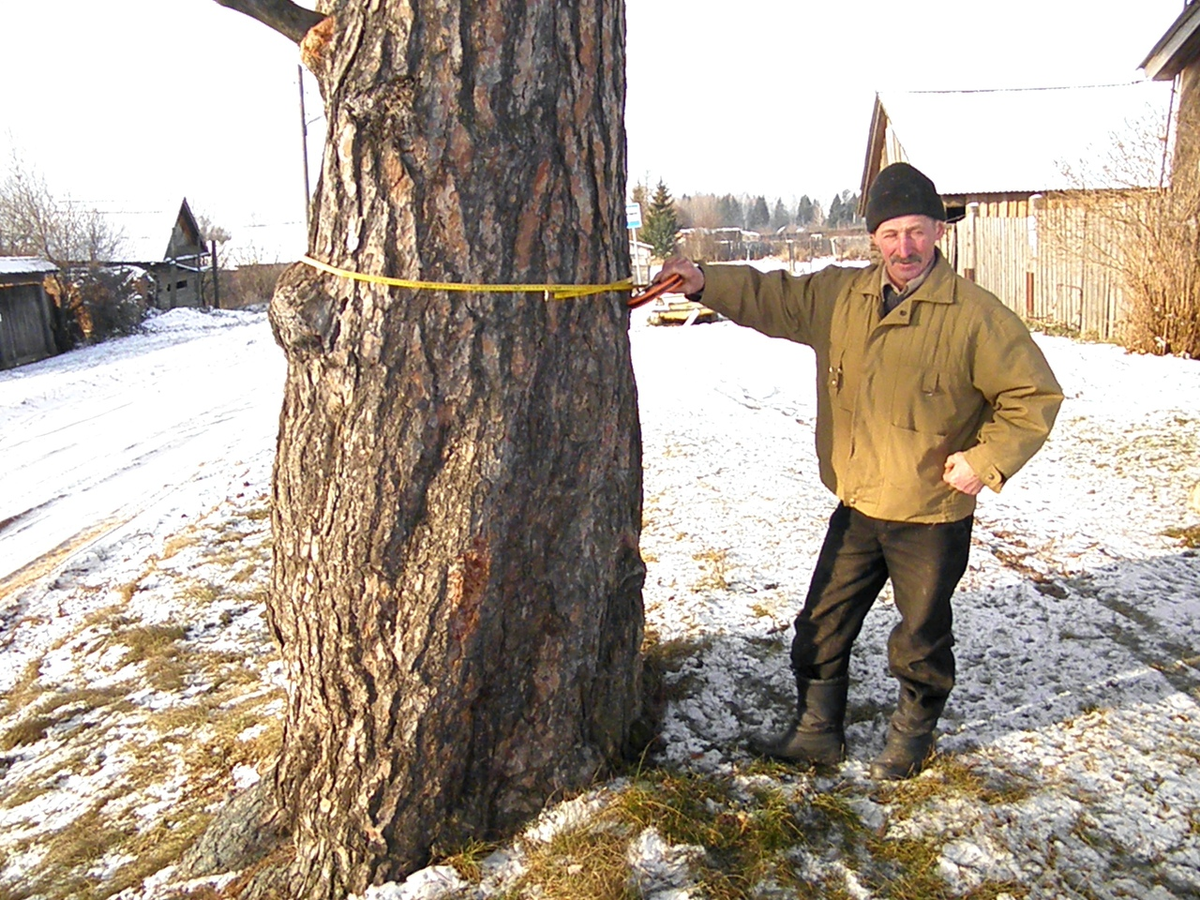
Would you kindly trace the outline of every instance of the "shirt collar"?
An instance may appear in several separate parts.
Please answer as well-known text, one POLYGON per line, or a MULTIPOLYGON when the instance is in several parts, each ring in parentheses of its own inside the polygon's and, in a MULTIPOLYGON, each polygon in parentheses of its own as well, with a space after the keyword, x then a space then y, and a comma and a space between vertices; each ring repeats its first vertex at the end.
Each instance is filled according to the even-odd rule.
POLYGON ((919 275, 910 281, 903 291, 892 283, 888 274, 886 265, 881 265, 881 295, 887 296, 889 288, 894 295, 903 298, 912 294, 924 283, 937 264, 941 249, 935 248, 934 256, 929 266, 919 275))

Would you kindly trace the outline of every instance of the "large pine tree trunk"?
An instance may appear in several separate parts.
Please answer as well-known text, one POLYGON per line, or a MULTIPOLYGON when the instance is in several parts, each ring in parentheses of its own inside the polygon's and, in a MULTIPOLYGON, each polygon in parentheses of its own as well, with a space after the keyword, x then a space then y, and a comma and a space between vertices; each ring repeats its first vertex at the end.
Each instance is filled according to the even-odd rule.
MULTIPOLYGON (((555 793, 583 786, 619 754, 638 709, 638 651, 642 633, 641 490, 640 441, 624 304, 617 294, 555 303, 538 295, 466 294, 390 289, 356 283, 297 265, 284 274, 271 307, 272 325, 290 360, 274 480, 275 566, 269 612, 291 679, 289 707, 276 784, 295 836, 296 864, 288 896, 332 898, 404 875, 427 862, 432 849, 501 832, 533 814, 555 793)), ((629 273, 624 224, 624 10, 620 0, 344 0, 305 42, 325 98, 329 134, 310 241, 312 255, 346 269, 415 279, 496 283, 616 281, 629 273)))

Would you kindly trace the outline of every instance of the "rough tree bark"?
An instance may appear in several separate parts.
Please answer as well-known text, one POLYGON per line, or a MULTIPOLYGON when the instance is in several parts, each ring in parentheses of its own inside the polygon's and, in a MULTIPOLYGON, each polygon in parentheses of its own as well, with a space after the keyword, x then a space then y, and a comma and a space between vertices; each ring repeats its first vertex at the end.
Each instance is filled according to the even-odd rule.
MULTIPOLYGON (((323 274, 299 263, 283 275, 271 305, 271 323, 289 361, 273 485, 275 557, 269 616, 287 664, 290 701, 275 783, 297 853, 284 896, 333 898, 403 876, 465 838, 497 835, 535 813, 556 793, 585 785, 619 755, 638 711, 642 602, 640 441, 624 304, 618 295, 551 303, 539 295, 463 294, 378 288, 323 274)), ((624 224, 624 12, 622 0, 337 0, 301 43, 325 99, 329 134, 309 242, 312 255, 346 269, 415 279, 496 283, 611 282, 630 271, 624 224)))

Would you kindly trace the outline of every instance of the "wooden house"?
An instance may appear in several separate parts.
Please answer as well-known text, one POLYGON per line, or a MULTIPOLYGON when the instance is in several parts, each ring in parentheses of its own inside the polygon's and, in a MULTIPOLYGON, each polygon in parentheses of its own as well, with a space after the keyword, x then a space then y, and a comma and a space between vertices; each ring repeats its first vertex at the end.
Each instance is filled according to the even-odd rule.
POLYGON ((868 137, 860 194, 862 214, 869 185, 884 166, 903 160, 922 170, 936 183, 946 205, 950 224, 942 249, 957 271, 983 285, 1024 316, 1107 338, 1115 334, 1124 312, 1119 279, 1090 249, 1119 245, 1119 239, 1105 232, 1104 216, 1088 215, 1101 195, 1159 185, 1161 165, 1137 166, 1128 150, 1134 142, 1153 142, 1171 127, 1171 94, 1168 86, 1141 81, 1132 84, 1060 88, 942 92, 884 92, 877 94, 868 137))
POLYGON ((54 324, 54 309, 43 286, 46 276, 59 270, 55 264, 44 259, 28 257, 0 257, 0 369, 6 369, 49 357, 57 352, 54 324))
POLYGON ((203 305, 202 279, 206 278, 209 254, 200 228, 185 197, 177 210, 144 212, 112 210, 106 214, 122 231, 129 250, 128 258, 111 264, 135 266, 145 270, 152 280, 151 299, 156 308, 167 310, 179 307, 199 307, 203 305))
POLYGON ((1154 81, 1177 83, 1177 97, 1178 139, 1175 146, 1175 165, 1196 165, 1200 155, 1200 3, 1189 2, 1140 65, 1146 77, 1154 81))

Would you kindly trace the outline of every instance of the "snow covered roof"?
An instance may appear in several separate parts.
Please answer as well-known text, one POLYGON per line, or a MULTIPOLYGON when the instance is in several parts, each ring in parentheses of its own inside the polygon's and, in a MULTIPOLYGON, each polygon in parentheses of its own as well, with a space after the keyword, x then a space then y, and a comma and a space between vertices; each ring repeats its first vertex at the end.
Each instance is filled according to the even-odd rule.
POLYGON ((171 256, 171 243, 177 224, 183 222, 188 231, 198 232, 197 224, 185 198, 180 205, 167 204, 161 208, 125 209, 117 207, 102 209, 105 218, 123 235, 123 257, 129 260, 148 263, 163 260, 171 256))
POLYGON ((45 259, 34 257, 0 257, 0 276, 28 275, 43 274, 57 271, 58 267, 53 263, 45 259))
POLYGON ((123 234, 123 256, 130 259, 148 262, 165 259, 178 212, 176 208, 163 210, 119 210, 105 211, 106 218, 123 234))
POLYGON ((1150 123, 1167 123, 1170 110, 1171 84, 1147 81, 1128 84, 1078 87, 948 92, 879 92, 863 181, 868 183, 883 165, 903 159, 930 175, 942 195, 1032 192, 1078 188, 1063 167, 1079 168, 1081 163, 1111 154, 1115 135, 1128 135, 1150 123))

